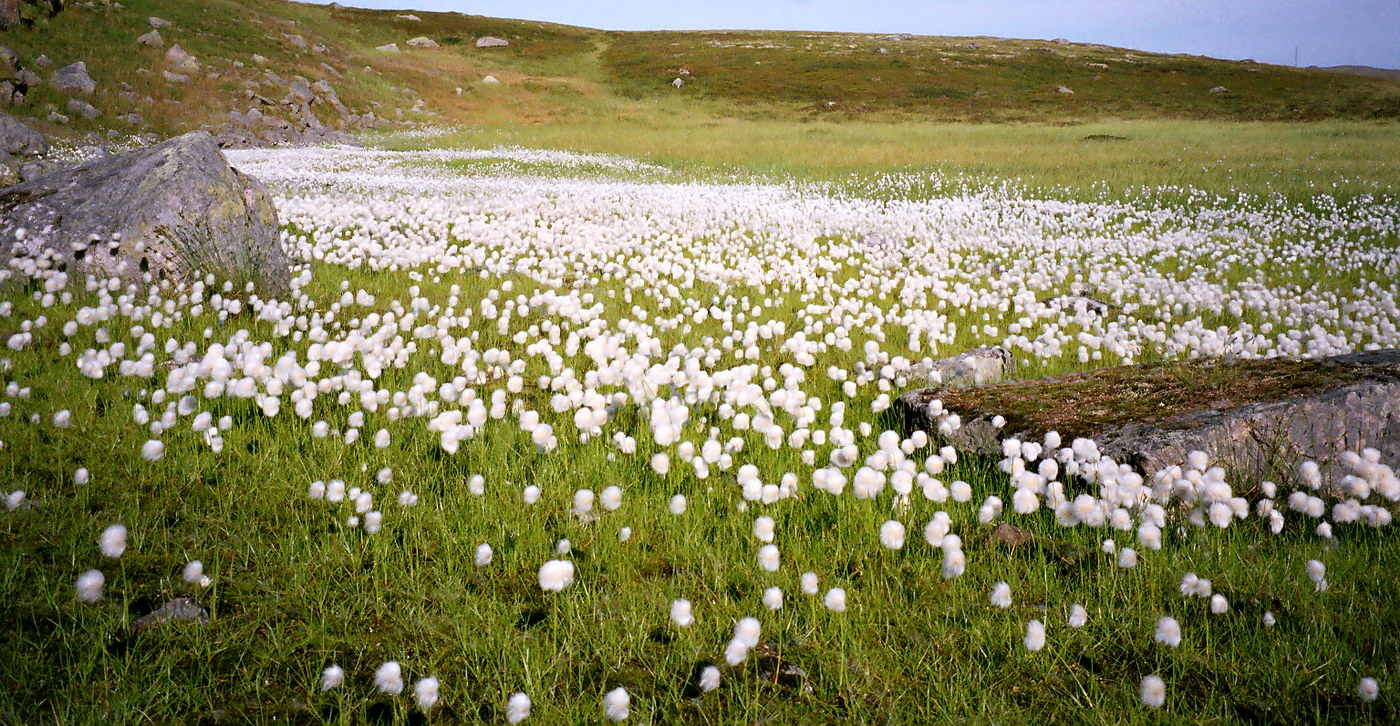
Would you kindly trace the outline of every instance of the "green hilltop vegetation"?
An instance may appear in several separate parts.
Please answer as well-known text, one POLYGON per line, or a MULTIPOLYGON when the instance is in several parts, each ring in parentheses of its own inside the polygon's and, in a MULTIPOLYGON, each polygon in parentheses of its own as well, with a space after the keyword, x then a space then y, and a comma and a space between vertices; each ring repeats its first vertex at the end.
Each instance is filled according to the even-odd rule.
MULTIPOLYGON (((373 103, 408 110, 396 89, 407 84, 444 120, 468 122, 505 118, 542 122, 602 110, 626 112, 632 101, 701 102, 707 112, 744 117, 819 115, 847 118, 1062 122, 1119 119, 1198 119, 1248 121, 1400 118, 1400 83, 1357 75, 1057 41, 765 31, 613 32, 545 23, 435 12, 364 10, 266 0, 132 0, 122 5, 73 5, 51 21, 8 31, 4 42, 28 59, 46 53, 58 65, 83 59, 102 88, 123 80, 159 101, 157 109, 141 103, 116 103, 107 113, 144 112, 159 129, 218 121, 221 112, 243 106, 243 83, 260 79, 263 69, 338 82, 341 97, 353 108, 373 103), (219 78, 198 79, 187 88, 171 89, 159 72, 164 50, 137 45, 151 14, 172 22, 160 34, 201 59, 219 78), (489 73, 504 81, 491 99, 482 96, 481 80, 489 73), (404 41, 422 34, 442 45, 436 49, 407 48, 404 41), (489 35, 510 40, 509 47, 476 48, 475 39, 489 35), (374 48, 396 42, 404 51, 394 55, 374 48), (669 84, 678 76, 686 82, 679 90, 669 84), (288 35, 304 38, 306 47, 297 46, 288 35), (250 60, 253 53, 268 59, 261 65, 250 60), (322 62, 345 76, 336 79, 322 62)), ((51 89, 32 99, 40 104, 57 101, 51 89)))

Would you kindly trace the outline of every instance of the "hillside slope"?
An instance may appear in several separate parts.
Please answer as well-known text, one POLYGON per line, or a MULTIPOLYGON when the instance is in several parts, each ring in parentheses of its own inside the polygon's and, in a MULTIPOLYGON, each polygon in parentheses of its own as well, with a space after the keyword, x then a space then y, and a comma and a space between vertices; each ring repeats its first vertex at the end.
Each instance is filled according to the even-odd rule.
POLYGON ((33 119, 45 132, 73 135, 112 128, 166 134, 203 126, 254 142, 285 140, 304 130, 367 128, 393 123, 542 123, 698 109, 709 115, 754 118, 840 118, 1063 122, 1114 119, 1298 120, 1400 118, 1400 82, 1327 72, 1053 41, 752 31, 620 32, 447 13, 363 10, 269 0, 131 0, 71 7, 49 22, 0 32, 0 44, 15 50, 34 85, 10 112, 33 119), (83 60, 98 89, 87 97, 100 115, 85 119, 51 81, 54 69, 83 60), (151 31, 150 15, 166 20, 159 48, 140 44, 136 38, 151 31), (198 60, 180 67, 165 55, 176 43, 198 60), (477 48, 476 39, 487 35, 507 39, 508 47, 477 48), (441 47, 424 49, 406 45, 414 36, 427 36, 441 47), (398 52, 375 50, 393 42, 398 52))

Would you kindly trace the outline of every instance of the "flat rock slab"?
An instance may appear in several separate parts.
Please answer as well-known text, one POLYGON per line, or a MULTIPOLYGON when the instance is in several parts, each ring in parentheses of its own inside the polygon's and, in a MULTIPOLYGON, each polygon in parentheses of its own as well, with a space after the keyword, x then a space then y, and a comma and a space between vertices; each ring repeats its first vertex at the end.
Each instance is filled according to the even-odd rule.
POLYGON ((31 277, 56 269, 72 274, 76 269, 135 280, 146 274, 189 282, 207 272, 239 285, 252 281, 264 296, 285 294, 290 288, 288 263, 280 242, 280 230, 275 208, 261 183, 229 166, 211 135, 200 130, 149 147, 97 159, 0 190, 0 263, 31 277))
POLYGON ((895 406, 910 427, 936 433, 940 417, 929 410, 934 399, 961 418, 961 429, 943 438, 963 451, 1000 456, 1002 440, 1012 437, 1038 442, 1051 430, 1058 432, 1067 446, 1075 437, 1095 440, 1101 452, 1150 476, 1158 470, 1183 463, 1191 450, 1203 450, 1234 474, 1255 482, 1261 479, 1292 481, 1303 458, 1317 461, 1325 471, 1338 472, 1340 454, 1369 447, 1379 450, 1383 463, 1400 464, 1400 350, 1382 350, 1313 360, 1279 359, 1226 362, 1161 363, 1118 367, 1077 374, 973 388, 926 388, 902 394, 895 406), (1005 419, 1001 429, 993 424, 997 415, 1005 419))
POLYGON ((999 347, 985 347, 971 350, 954 356, 915 365, 908 378, 915 383, 930 383, 947 388, 979 386, 997 383, 1013 376, 1015 368, 1014 358, 1009 350, 999 347))

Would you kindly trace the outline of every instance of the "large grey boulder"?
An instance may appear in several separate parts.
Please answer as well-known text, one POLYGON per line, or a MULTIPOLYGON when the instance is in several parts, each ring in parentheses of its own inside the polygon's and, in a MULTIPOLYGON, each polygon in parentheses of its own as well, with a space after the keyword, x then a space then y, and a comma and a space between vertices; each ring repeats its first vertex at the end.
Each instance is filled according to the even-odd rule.
POLYGON ((59 69, 54 72, 52 79, 54 86, 65 91, 86 94, 92 93, 96 88, 96 83, 89 75, 85 62, 79 61, 59 69))
POLYGON ((94 160, 0 191, 0 266, 34 277, 52 269, 83 270, 137 280, 147 271, 154 277, 190 282, 208 272, 235 283, 254 282, 265 295, 285 294, 289 289, 288 263, 280 244, 280 232, 275 207, 260 183, 230 167, 208 132, 197 131, 149 147, 94 160))
POLYGON ((1325 471, 1338 472, 1341 454, 1369 447, 1379 450, 1383 463, 1400 464, 1400 349, 1349 354, 1320 360, 1281 359, 1125 366, 977 389, 922 389, 903 394, 896 404, 910 427, 935 432, 943 419, 939 409, 960 415, 961 428, 943 438, 963 451, 999 456, 1003 438, 1037 441, 1054 429, 1066 444, 1073 438, 1094 439, 1100 452, 1147 475, 1184 462, 1189 451, 1202 450, 1245 483, 1290 479, 1303 459, 1316 460, 1325 471))
POLYGON ((505 47, 510 45, 509 41, 501 38, 489 36, 485 36, 477 39, 475 44, 477 48, 501 47, 505 47))
POLYGON ((49 147, 43 135, 8 114, 0 113, 0 152, 17 155, 39 155, 47 153, 49 147))

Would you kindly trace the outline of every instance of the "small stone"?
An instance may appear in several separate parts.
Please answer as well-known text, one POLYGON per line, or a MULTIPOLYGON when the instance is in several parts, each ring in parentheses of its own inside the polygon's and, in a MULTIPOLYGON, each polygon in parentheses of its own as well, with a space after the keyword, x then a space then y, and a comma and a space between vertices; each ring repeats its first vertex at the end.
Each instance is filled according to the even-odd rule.
POLYGON ((1209 93, 1218 95, 1223 94, 1228 92, 1227 88, 1223 86, 1216 86, 1209 89, 1209 93))
POLYGON ((1057 92, 1061 94, 1067 94, 1071 95, 1075 93, 1071 88, 1062 85, 1057 88, 1057 92))
POLYGON ((162 71, 162 75, 168 82, 180 84, 188 83, 191 80, 189 76, 168 71, 162 71))
POLYGON ((389 43, 391 44, 382 45, 375 48, 375 50, 383 52, 396 53, 401 51, 396 43, 389 43))
POLYGON ((425 36, 421 36, 410 39, 405 43, 410 47, 424 49, 433 49, 441 47, 437 42, 425 36))
POLYGON ((492 75, 488 75, 483 78, 482 83, 489 85, 499 84, 502 82, 492 75))
POLYGON ((418 16, 411 14, 400 14, 395 16, 396 18, 414 22, 419 22, 422 20, 418 16))
POLYGON ((181 597, 169 601, 153 612, 136 619, 132 624, 132 629, 137 632, 168 623, 182 621, 192 621, 204 626, 209 620, 209 613, 190 598, 181 597))
POLYGON ((263 65, 267 63, 268 59, 264 56, 254 53, 256 54, 252 54, 251 58, 253 62, 259 65, 263 65))
POLYGON ((170 22, 155 16, 152 16, 147 18, 149 25, 154 28, 168 27, 172 25, 170 22))
POLYGON ((90 120, 96 119, 100 114, 99 110, 84 100, 74 98, 67 101, 66 108, 69 112, 90 120))
POLYGON ((137 38, 137 42, 142 45, 159 48, 164 46, 164 40, 158 30, 153 29, 137 38))
POLYGON ((510 45, 509 41, 501 38, 490 36, 486 36, 478 38, 475 44, 477 48, 502 47, 506 47, 510 45))
POLYGON ((283 37, 294 46, 300 48, 304 49, 308 47, 308 43, 305 38, 299 35, 289 34, 284 34, 283 37))

